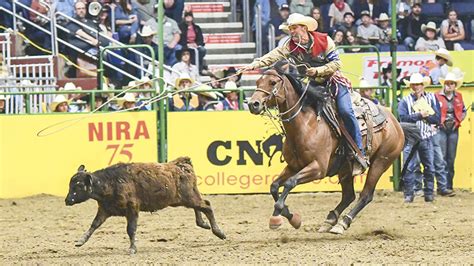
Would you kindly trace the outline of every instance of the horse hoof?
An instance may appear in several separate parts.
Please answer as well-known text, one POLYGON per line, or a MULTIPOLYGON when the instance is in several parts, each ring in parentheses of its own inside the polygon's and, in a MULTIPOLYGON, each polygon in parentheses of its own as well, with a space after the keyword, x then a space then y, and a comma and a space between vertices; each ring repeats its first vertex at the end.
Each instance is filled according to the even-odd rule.
POLYGON ((283 219, 282 216, 271 216, 269 224, 270 229, 276 229, 280 227, 283 223, 283 219))
POLYGON ((342 225, 338 223, 339 224, 337 224, 330 229, 329 232, 335 234, 339 234, 339 235, 343 234, 345 230, 343 226, 342 225))
POLYGON ((325 222, 318 230, 319 233, 326 233, 330 231, 333 227, 331 224, 325 222))
POLYGON ((289 221, 292 226, 296 229, 299 229, 300 228, 302 223, 301 218, 301 217, 298 213, 294 212, 292 217, 290 221, 289 221))
POLYGON ((130 248, 129 249, 129 255, 133 255, 137 253, 137 251, 136 247, 132 247, 130 248))

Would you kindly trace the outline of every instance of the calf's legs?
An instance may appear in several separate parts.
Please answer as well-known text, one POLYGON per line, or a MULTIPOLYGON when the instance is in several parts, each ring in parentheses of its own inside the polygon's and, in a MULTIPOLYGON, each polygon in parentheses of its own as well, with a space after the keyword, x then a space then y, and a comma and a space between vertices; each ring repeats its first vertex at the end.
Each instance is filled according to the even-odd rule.
POLYGON ((129 206, 129 209, 126 216, 127 220, 127 233, 129 237, 130 241, 130 245, 129 252, 130 254, 134 254, 138 251, 137 250, 135 243, 136 240, 135 237, 137 225, 138 215, 138 211, 135 210, 137 209, 131 208, 129 206))
POLYGON ((89 229, 84 234, 80 239, 75 242, 75 247, 79 247, 86 243, 95 230, 101 226, 110 215, 108 215, 100 206, 96 215, 89 229))

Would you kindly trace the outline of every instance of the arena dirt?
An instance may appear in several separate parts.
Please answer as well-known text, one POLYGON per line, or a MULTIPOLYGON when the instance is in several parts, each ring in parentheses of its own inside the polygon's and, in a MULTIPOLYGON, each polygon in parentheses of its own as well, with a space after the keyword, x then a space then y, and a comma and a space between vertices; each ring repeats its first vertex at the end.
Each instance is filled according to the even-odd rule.
POLYGON ((96 204, 93 200, 71 207, 66 207, 62 198, 44 195, 21 199, 0 199, 0 244, 0 264, 33 263, 47 264, 122 263, 169 263, 173 264, 192 263, 228 263, 232 264, 253 263, 281 263, 302 264, 331 262, 347 264, 354 263, 398 263, 405 262, 428 263, 454 263, 473 264, 474 228, 474 193, 460 192, 453 198, 438 197, 434 203, 425 203, 422 198, 416 198, 413 204, 404 204, 400 193, 378 191, 374 200, 361 214, 343 236, 316 233, 326 215, 339 201, 340 193, 291 194, 288 201, 291 210, 299 211, 303 218, 303 226, 297 231, 287 223, 278 230, 272 232, 268 227, 268 219, 272 210, 273 203, 269 195, 246 195, 206 196, 213 205, 219 225, 227 233, 227 240, 221 241, 209 231, 195 227, 193 211, 185 208, 170 208, 154 213, 141 213, 138 226, 137 239, 138 254, 131 256, 127 254, 129 243, 125 228, 125 219, 117 217, 108 219, 82 248, 74 248, 74 243, 88 228, 96 212, 96 204))

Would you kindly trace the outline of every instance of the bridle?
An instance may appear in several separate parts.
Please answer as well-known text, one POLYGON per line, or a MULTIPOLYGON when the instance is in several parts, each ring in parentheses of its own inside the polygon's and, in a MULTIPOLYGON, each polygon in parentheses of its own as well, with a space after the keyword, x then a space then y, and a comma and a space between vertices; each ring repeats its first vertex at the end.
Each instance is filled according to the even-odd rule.
POLYGON ((274 85, 281 84, 277 87, 274 87, 270 92, 257 87, 255 91, 261 92, 267 95, 263 100, 263 103, 265 115, 269 116, 271 118, 279 120, 286 123, 291 121, 303 110, 303 105, 302 101, 308 89, 309 83, 306 85, 305 89, 301 95, 296 103, 291 107, 289 107, 287 102, 288 92, 285 86, 285 81, 282 76, 278 74, 265 72, 264 75, 270 75, 278 77, 280 80, 274 85), (278 114, 274 115, 270 112, 266 104, 272 96, 275 101, 275 105, 278 111, 278 114), (277 98, 280 98, 284 100, 287 106, 287 110, 283 112, 280 111, 278 101, 277 103, 277 98), (293 113, 289 118, 283 118, 283 116, 287 115, 291 112, 298 107, 297 111, 293 113), (283 87, 284 93, 284 97, 280 96, 279 92, 283 87))

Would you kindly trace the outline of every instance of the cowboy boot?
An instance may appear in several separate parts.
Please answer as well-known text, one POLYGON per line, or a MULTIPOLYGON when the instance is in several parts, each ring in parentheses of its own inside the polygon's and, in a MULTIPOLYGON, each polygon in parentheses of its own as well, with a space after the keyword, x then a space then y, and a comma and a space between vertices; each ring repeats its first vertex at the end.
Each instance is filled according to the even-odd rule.
POLYGON ((355 176, 363 174, 368 168, 370 164, 370 163, 364 155, 364 158, 358 158, 353 161, 352 168, 352 176, 355 176))

